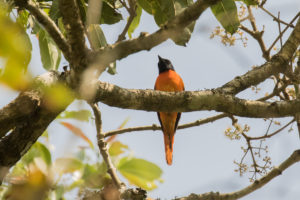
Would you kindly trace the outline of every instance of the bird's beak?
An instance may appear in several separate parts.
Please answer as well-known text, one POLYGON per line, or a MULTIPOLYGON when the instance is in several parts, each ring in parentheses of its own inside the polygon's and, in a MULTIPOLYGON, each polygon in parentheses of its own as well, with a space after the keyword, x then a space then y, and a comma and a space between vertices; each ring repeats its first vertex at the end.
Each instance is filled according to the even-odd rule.
POLYGON ((158 57, 160 62, 163 61, 163 57, 162 59, 158 54, 158 57))

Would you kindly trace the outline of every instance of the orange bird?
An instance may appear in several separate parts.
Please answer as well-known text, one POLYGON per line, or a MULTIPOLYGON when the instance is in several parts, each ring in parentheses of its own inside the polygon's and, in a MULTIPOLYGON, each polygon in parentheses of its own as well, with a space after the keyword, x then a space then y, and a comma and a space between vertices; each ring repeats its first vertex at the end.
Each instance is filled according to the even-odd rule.
MULTIPOLYGON (((154 89, 156 90, 172 92, 184 91, 184 85, 183 81, 180 76, 176 73, 174 68, 171 62, 167 59, 162 58, 158 55, 159 61, 158 66, 159 74, 156 80, 154 89)), ((177 128, 179 120, 181 116, 181 113, 173 112, 158 112, 157 114, 161 125, 164 136, 166 159, 168 165, 172 165, 173 150, 174 138, 175 132, 177 128)))

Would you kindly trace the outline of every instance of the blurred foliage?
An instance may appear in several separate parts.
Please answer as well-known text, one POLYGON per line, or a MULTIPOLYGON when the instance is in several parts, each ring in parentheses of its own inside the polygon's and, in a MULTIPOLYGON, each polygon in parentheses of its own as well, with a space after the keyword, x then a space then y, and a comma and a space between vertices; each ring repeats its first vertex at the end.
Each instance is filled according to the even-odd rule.
MULTIPOLYGON (((48 149, 54 146, 48 142, 51 135, 47 130, 40 138, 11 170, 0 187, 0 199, 29 200, 38 200, 43 199, 56 200, 69 199, 70 195, 79 196, 87 189, 102 189, 107 190, 111 187, 112 181, 107 171, 107 168, 100 155, 98 148, 93 148, 93 143, 79 127, 75 126, 73 121, 69 123, 65 122, 59 122, 64 126, 70 130, 81 139, 89 143, 89 147, 80 147, 75 155, 68 157, 61 157, 54 159, 53 153, 48 149), (96 160, 91 159, 96 156, 96 160)), ((161 182, 162 170, 155 164, 143 159, 133 157, 132 153, 127 145, 115 139, 115 138, 107 140, 108 148, 109 153, 117 170, 122 174, 124 179, 131 184, 149 190, 157 188, 157 182, 161 182)), ((86 110, 79 110, 77 111, 65 111, 56 119, 59 121, 67 119, 76 120, 83 122, 90 122, 92 117, 90 111, 86 110)), ((126 118, 119 128, 123 128, 128 121, 126 118)))
POLYGON ((31 59, 31 52, 32 48, 31 43, 29 37, 25 31, 23 27, 27 20, 28 16, 25 12, 20 12, 17 22, 12 21, 5 11, 9 8, 0 2, 0 83, 4 84, 9 87, 16 90, 24 90, 28 88, 31 77, 27 70, 28 65, 31 59))

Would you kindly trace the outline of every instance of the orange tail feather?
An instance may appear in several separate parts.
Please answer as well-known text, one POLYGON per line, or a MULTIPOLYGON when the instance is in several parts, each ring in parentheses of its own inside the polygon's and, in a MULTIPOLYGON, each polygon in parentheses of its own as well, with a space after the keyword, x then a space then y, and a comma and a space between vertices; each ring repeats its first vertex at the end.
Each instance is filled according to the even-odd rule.
POLYGON ((175 134, 169 134, 171 135, 164 133, 164 139, 165 147, 166 161, 168 165, 172 165, 173 151, 174 135, 175 134))

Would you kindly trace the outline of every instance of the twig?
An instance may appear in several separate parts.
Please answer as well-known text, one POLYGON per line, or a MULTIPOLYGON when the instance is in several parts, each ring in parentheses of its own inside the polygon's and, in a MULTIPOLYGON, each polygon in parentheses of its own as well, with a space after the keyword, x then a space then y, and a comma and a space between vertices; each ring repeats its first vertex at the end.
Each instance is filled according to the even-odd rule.
POLYGON ((258 137, 251 137, 246 135, 247 139, 252 140, 258 140, 267 138, 271 138, 273 136, 277 134, 283 130, 287 127, 294 122, 295 122, 295 119, 293 119, 284 126, 273 132, 273 133, 258 137))
MULTIPOLYGON (((104 137, 109 137, 117 134, 121 134, 129 132, 138 131, 142 131, 151 130, 155 131, 157 130, 161 130, 161 127, 155 124, 151 125, 153 126, 144 126, 127 128, 115 130, 104 133, 104 137)), ((199 120, 197 120, 194 122, 185 124, 178 126, 178 129, 183 129, 201 125, 207 123, 212 122, 217 120, 228 116, 228 114, 224 114, 226 113, 222 114, 221 114, 203 119, 199 120)))
POLYGON ((102 126, 101 113, 96 103, 94 104, 91 103, 90 105, 93 111, 95 117, 95 121, 97 133, 97 138, 99 149, 105 163, 106 163, 108 170, 107 170, 111 177, 115 185, 118 189, 123 189, 125 186, 125 184, 121 182, 117 175, 116 171, 110 158, 106 145, 102 131, 102 126))
POLYGON ((186 197, 176 198, 174 199, 179 200, 205 200, 209 199, 228 200, 235 200, 243 197, 253 192, 262 187, 272 180, 274 178, 282 174, 282 172, 294 164, 300 161, 300 150, 297 150, 292 153, 290 157, 289 157, 277 167, 273 168, 270 172, 261 178, 257 180, 256 180, 250 185, 240 190, 230 193, 225 193, 221 194, 218 192, 213 192, 202 194, 196 195, 198 194, 192 194, 186 197))
POLYGON ((261 172, 257 169, 258 166, 256 162, 255 157, 253 152, 253 148, 252 147, 250 138, 243 132, 241 133, 246 140, 248 147, 247 152, 250 151, 251 156, 253 164, 254 172, 255 180, 256 178, 256 173, 257 173, 261 172))
POLYGON ((294 25, 292 24, 287 23, 279 19, 279 17, 275 17, 274 15, 262 6, 260 4, 259 8, 260 8, 269 15, 274 19, 272 20, 279 22, 277 23, 281 23, 289 27, 294 28, 294 25))
POLYGON ((25 1, 19 0, 15 0, 16 5, 22 7, 26 8, 37 20, 44 27, 55 42, 64 55, 64 57, 68 60, 70 59, 71 55, 71 50, 69 45, 63 35, 58 28, 51 18, 36 5, 31 0, 25 1))
POLYGON ((125 39, 127 38, 125 36, 128 31, 129 28, 136 15, 136 10, 137 6, 136 5, 136 1, 134 0, 128 0, 129 4, 129 7, 127 6, 125 2, 121 0, 120 2, 121 2, 124 7, 125 7, 129 14, 129 17, 125 26, 122 32, 118 37, 118 40, 115 42, 119 42, 125 39))
POLYGON ((275 85, 273 92, 270 94, 266 96, 259 98, 258 101, 264 101, 269 99, 275 96, 280 94, 281 91, 285 90, 285 88, 289 85, 286 83, 284 83, 279 89, 276 84, 276 87, 275 85))
POLYGON ((262 36, 264 32, 265 31, 258 31, 256 24, 255 19, 254 17, 250 6, 247 6, 248 11, 249 15, 249 18, 253 31, 248 32, 254 39, 256 39, 259 44, 260 47, 264 58, 268 61, 270 60, 270 54, 267 50, 263 39, 262 36), (250 33, 252 32, 252 34, 250 33))
MULTIPOLYGON (((276 38, 267 51, 270 52, 274 46, 277 42, 287 30, 289 27, 290 26, 286 26, 285 28, 277 38, 276 38)), ((299 15, 300 17, 300 11, 291 21, 289 24, 293 24, 293 23, 298 17, 299 15)))
MULTIPOLYGON (((283 44, 282 39, 281 26, 280 22, 278 20, 278 25, 279 35, 281 36, 280 39, 280 43, 281 49, 283 44)), ((280 19, 280 12, 278 12, 278 19, 280 19)))

